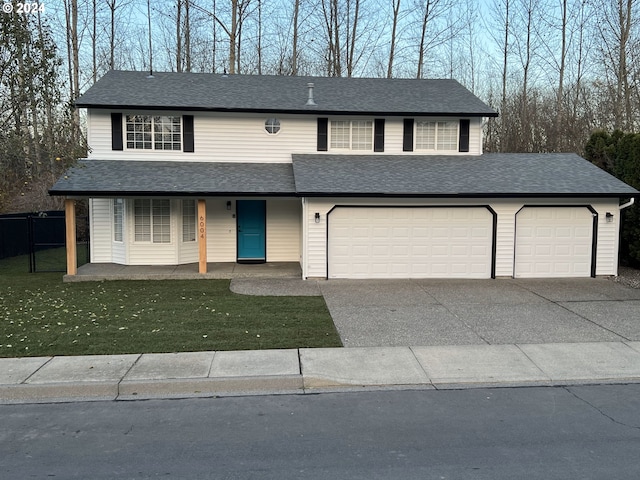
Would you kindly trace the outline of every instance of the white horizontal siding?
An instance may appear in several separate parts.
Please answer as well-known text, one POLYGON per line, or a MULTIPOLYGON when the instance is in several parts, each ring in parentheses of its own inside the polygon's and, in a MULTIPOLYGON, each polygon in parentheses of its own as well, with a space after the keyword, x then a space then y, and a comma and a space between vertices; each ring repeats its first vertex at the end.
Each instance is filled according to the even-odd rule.
POLYGON ((181 264, 195 263, 199 261, 199 253, 198 246, 197 242, 180 242, 178 250, 178 263, 181 264))
MULTIPOLYGON (((88 128, 89 158, 99 159, 192 161, 285 163, 291 161, 291 154, 317 153, 317 115, 276 115, 281 125, 280 131, 274 135, 267 134, 264 127, 265 120, 272 115, 205 112, 185 112, 173 111, 161 112, 166 115, 179 115, 186 113, 194 115, 194 140, 195 152, 189 153, 170 151, 125 149, 117 152, 111 149, 111 113, 117 110, 102 110, 90 109, 88 116, 88 128)), ((470 151, 462 153, 454 151, 443 152, 418 150, 411 152, 403 152, 403 118, 395 117, 387 117, 385 123, 385 146, 383 154, 414 155, 433 155, 437 154, 466 155, 478 155, 482 153, 482 118, 472 118, 470 122, 470 151)), ((358 154, 373 153, 360 151, 338 150, 334 151, 320 153, 358 154)), ((453 118, 421 117, 415 120, 458 120, 453 118)), ((354 120, 373 120, 372 116, 351 116, 345 117, 354 120)), ((130 112, 117 111, 124 115, 129 113, 152 114, 159 113, 142 111, 130 112)))
POLYGON ((234 262, 237 260, 236 249, 237 241, 236 212, 236 200, 232 198, 224 198, 211 198, 206 200, 207 224, 207 260, 210 262, 234 262), (227 201, 231 201, 231 210, 226 210, 226 205, 227 201))
POLYGON ((480 117, 470 118, 470 127, 469 150, 468 154, 473 155, 479 155, 483 153, 483 132, 482 125, 483 119, 480 117))
POLYGON ((514 262, 515 216, 517 211, 522 207, 522 203, 512 202, 498 202, 491 203, 491 205, 497 215, 496 242, 496 269, 495 271, 496 277, 509 277, 513 276, 514 262))
POLYGON ((596 275, 617 275, 618 271, 619 243, 620 214, 617 200, 612 201, 600 200, 596 203, 592 203, 592 207, 598 212, 598 241, 597 252, 596 275), (612 222, 606 223, 606 212, 613 214, 612 222))
POLYGON ((266 203, 266 221, 267 261, 274 262, 300 262, 301 213, 301 204, 300 199, 268 199, 266 203))
POLYGON ((112 255, 112 228, 111 199, 90 199, 89 204, 90 226, 90 238, 91 244, 90 251, 91 263, 109 263, 113 262, 112 255))
MULTIPOLYGON (((200 161, 231 162, 269 162, 280 163, 291 162, 291 153, 315 153, 317 145, 317 122, 315 116, 300 116, 283 115, 277 117, 282 125, 278 134, 270 135, 265 131, 264 122, 271 115, 249 114, 221 114, 206 112, 183 112, 194 115, 194 153, 189 153, 170 151, 125 149, 117 152, 111 149, 111 110, 90 110, 88 118, 90 126, 88 130, 90 151, 89 157, 97 159, 200 161)), ((167 115, 180 115, 182 112, 162 112, 167 115)), ((143 114, 152 112, 134 112, 143 114)), ((124 116, 129 112, 122 112, 124 116)))

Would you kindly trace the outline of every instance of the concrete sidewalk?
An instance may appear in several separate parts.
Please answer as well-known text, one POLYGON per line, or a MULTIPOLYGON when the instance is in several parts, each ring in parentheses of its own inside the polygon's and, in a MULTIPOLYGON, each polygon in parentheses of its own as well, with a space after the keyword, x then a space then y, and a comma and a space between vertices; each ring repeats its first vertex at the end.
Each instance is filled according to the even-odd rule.
POLYGON ((0 358, 0 403, 23 403, 100 400, 122 400, 268 394, 293 394, 370 389, 451 389, 510 386, 542 386, 605 383, 640 383, 640 342, 596 342, 592 343, 568 343, 395 347, 370 347, 273 350, 67 357, 0 358))

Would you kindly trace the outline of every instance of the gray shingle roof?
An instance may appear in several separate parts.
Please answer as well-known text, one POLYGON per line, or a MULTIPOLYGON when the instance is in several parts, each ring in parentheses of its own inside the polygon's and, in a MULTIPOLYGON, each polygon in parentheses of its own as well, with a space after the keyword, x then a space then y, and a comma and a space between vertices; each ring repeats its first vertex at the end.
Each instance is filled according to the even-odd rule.
POLYGON ((269 76, 245 75, 228 75, 200 73, 154 73, 153 78, 148 78, 148 72, 109 71, 75 102, 78 107, 171 109, 186 110, 279 112, 328 114, 411 115, 494 116, 498 114, 456 81, 449 79, 424 80, 406 79, 269 76), (317 107, 305 106, 308 96, 308 83, 314 83, 314 97, 317 107))
POLYGON ((122 195, 182 195, 186 196, 238 194, 251 195, 293 195, 295 191, 291 164, 277 163, 229 163, 162 161, 83 160, 61 177, 50 190, 51 195, 113 196, 122 195))
POLYGON ((310 155, 293 155, 293 164, 277 163, 233 163, 101 160, 84 160, 67 172, 49 191, 53 195, 104 196, 217 196, 226 195, 271 196, 392 196, 419 197, 626 197, 638 195, 638 191, 575 154, 487 154, 480 156, 447 156, 329 155, 314 154, 310 155))
POLYGON ((442 197, 539 196, 551 197, 604 196, 612 197, 638 195, 638 191, 575 154, 486 154, 479 156, 358 156, 313 154, 309 155, 292 155, 297 194, 305 196, 322 195, 382 195, 442 197))

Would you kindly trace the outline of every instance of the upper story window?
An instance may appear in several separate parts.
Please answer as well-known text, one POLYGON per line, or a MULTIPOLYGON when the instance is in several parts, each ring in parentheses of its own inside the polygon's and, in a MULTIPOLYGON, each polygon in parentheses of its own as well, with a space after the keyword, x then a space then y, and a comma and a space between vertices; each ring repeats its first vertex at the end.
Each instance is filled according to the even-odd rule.
POLYGON ((453 121, 418 121, 416 124, 416 139, 415 148, 418 150, 457 151, 458 149, 458 137, 459 139, 458 128, 459 122, 453 121))
POLYGON ((354 150, 373 151, 373 121, 365 120, 361 121, 331 121, 330 134, 330 143, 331 149, 339 149, 354 150))
POLYGON ((126 145, 127 149, 161 150, 182 150, 181 131, 181 116, 175 116, 130 115, 126 115, 126 145))

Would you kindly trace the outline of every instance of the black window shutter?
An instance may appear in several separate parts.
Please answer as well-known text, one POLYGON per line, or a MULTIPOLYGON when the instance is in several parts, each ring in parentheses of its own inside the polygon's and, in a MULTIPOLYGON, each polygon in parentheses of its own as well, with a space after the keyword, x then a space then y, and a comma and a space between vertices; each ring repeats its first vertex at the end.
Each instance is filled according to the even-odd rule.
POLYGON ((375 119, 374 124, 374 152, 384 152, 385 127, 385 119, 375 119))
POLYGON ((470 119, 460 119, 459 138, 459 152, 469 152, 470 130, 470 119))
POLYGON ((403 138, 403 151, 408 152, 413 151, 413 143, 414 123, 414 119, 404 119, 403 138))
POLYGON ((194 115, 183 115, 183 152, 194 152, 194 115))
POLYGON ((328 118, 317 118, 317 151, 328 151, 328 118))
POLYGON ((122 120, 122 113, 118 113, 112 112, 111 115, 112 144, 112 150, 116 150, 123 151, 123 143, 122 120))

